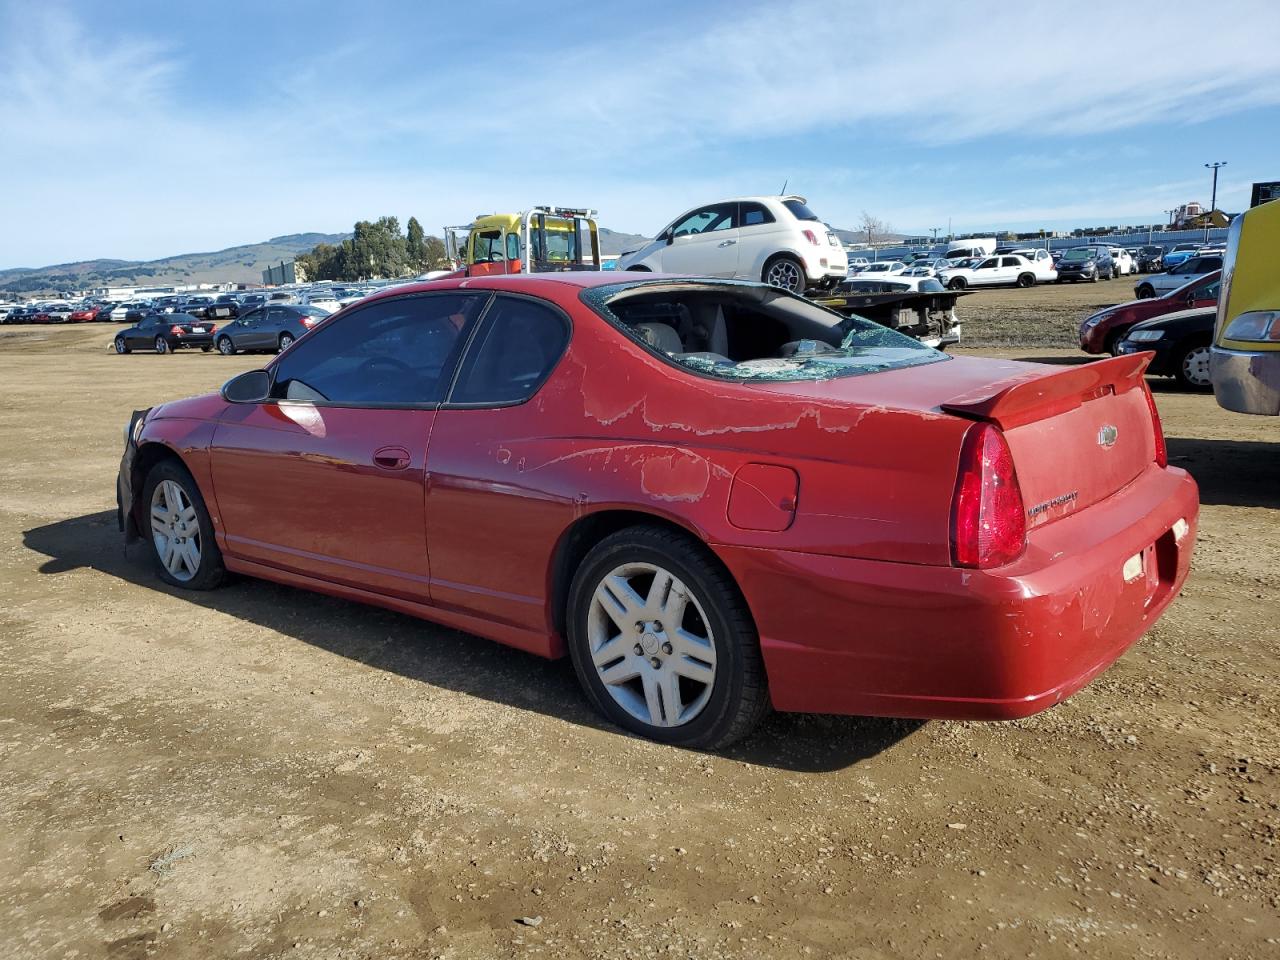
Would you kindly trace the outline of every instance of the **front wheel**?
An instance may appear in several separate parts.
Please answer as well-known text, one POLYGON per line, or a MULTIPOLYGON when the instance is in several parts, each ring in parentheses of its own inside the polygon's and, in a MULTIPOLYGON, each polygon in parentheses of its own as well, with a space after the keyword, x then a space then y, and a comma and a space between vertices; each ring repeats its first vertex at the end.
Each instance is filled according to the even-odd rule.
POLYGON ((223 336, 218 339, 216 345, 219 353, 225 356, 232 356, 237 352, 233 342, 229 336, 223 336))
POLYGON ((210 517, 198 487, 191 475, 182 465, 172 460, 163 460, 150 471, 144 485, 142 502, 147 510, 146 523, 157 573, 166 582, 175 586, 201 590, 212 589, 224 579, 225 572, 220 551, 216 543, 210 517))
POLYGON ((1210 374, 1210 346, 1206 341, 1189 345, 1181 352, 1175 368, 1175 377, 1181 386, 1187 389, 1202 391, 1212 390, 1212 382, 1210 374))
POLYGON ((1150 284, 1144 283, 1139 286, 1136 291, 1136 294, 1139 299, 1146 299, 1153 298, 1155 295, 1154 287, 1150 284))
POLYGON ((595 707, 617 725, 653 740, 693 748, 718 749, 748 734, 768 710, 767 685, 755 626, 742 596, 732 578, 702 544, 678 532, 639 525, 619 531, 597 544, 579 567, 571 588, 567 612, 569 649, 579 681, 595 707))
POLYGON ((171 352, 170 347, 167 340, 161 336, 157 336, 154 342, 154 346, 156 354, 166 354, 171 352))
POLYGON ((124 337, 119 336, 114 339, 114 349, 117 354, 127 354, 131 352, 124 337))
POLYGON ((794 258, 787 256, 778 256, 767 263, 764 269, 762 278, 764 282, 796 294, 803 294, 807 284, 807 279, 803 265, 794 258))
POLYGON ((278 350, 281 352, 287 349, 294 341, 294 337, 290 334, 286 332, 281 334, 278 341, 278 350))

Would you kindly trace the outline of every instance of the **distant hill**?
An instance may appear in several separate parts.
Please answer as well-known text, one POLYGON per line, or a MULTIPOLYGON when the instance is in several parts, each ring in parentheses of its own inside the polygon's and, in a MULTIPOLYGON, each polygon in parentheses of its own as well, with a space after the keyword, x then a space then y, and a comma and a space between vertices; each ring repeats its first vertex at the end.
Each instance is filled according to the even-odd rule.
POLYGON ((0 270, 0 291, 25 294, 110 286, 141 286, 225 282, 261 282, 261 273, 267 266, 289 260, 321 243, 337 244, 351 235, 310 232, 280 236, 261 243, 241 245, 214 252, 190 253, 149 261, 133 261, 100 259, 35 268, 15 268, 0 270))
MULTIPOLYGON (((288 261, 322 243, 335 245, 350 237, 351 233, 329 234, 310 232, 275 237, 262 243, 241 245, 214 252, 190 253, 149 261, 99 259, 34 268, 0 269, 0 292, 27 295, 112 286, 141 286, 228 282, 258 283, 265 267, 288 261)), ((600 232, 602 255, 614 255, 637 248, 648 241, 644 236, 614 231, 601 227, 600 232)))

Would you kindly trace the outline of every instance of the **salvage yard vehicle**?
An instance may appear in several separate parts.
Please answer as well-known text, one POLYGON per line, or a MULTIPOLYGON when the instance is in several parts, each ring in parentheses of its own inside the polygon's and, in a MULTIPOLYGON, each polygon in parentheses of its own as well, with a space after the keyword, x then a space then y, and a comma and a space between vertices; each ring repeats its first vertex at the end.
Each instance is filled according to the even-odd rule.
POLYGON ((839 313, 868 319, 909 336, 926 345, 940 350, 960 342, 962 325, 955 312, 955 302, 966 293, 946 290, 938 279, 930 277, 911 277, 904 274, 882 279, 858 278, 847 280, 832 294, 816 297, 815 302, 839 313))
POLYGON ((234 319, 239 315, 240 307, 240 302, 236 295, 225 293, 216 297, 211 305, 205 309, 205 318, 213 320, 223 320, 234 319))
POLYGON ((116 354, 127 354, 136 349, 150 349, 159 354, 167 354, 183 348, 199 348, 206 353, 211 350, 216 329, 212 324, 190 315, 179 313, 152 313, 145 316, 134 326, 119 332, 114 336, 113 345, 116 354))
POLYGON ((1163 259, 1164 255, 1164 247, 1152 244, 1140 247, 1136 259, 1139 272, 1145 273, 1158 272, 1164 269, 1163 259))
POLYGON ((265 351, 278 352, 285 350, 296 340, 331 314, 319 307, 290 304, 271 303, 245 313, 236 320, 221 327, 218 331, 214 342, 220 354, 228 356, 241 352, 265 351))
POLYGON ((857 316, 844 317, 774 286, 753 282, 581 272, 413 283, 376 294, 325 321, 266 367, 231 378, 219 393, 166 403, 131 416, 118 478, 119 522, 128 540, 144 538, 160 579, 179 588, 212 589, 231 571, 388 607, 549 657, 569 656, 590 702, 622 728, 669 743, 716 749, 748 733, 771 705, 778 710, 892 716, 1000 719, 1027 716, 1059 703, 1094 678, 1154 624, 1185 580, 1198 524, 1196 484, 1168 463, 1142 355, 1068 367, 949 356, 857 316))
POLYGON ((1117 353, 1116 347, 1129 328, 1136 324, 1168 313, 1194 308, 1215 306, 1218 302, 1221 274, 1220 270, 1192 280, 1160 297, 1143 298, 1107 307, 1088 316, 1081 324, 1078 335, 1081 349, 1090 354, 1117 353))
POLYGON ((1058 282, 1072 282, 1083 281, 1096 282, 1100 279, 1112 279, 1114 275, 1114 264, 1105 248, 1083 246, 1068 249, 1057 262, 1058 282))
POLYGON ((1058 275, 1051 261, 1032 261, 1017 255, 1004 255, 984 258, 971 265, 950 267, 939 271, 938 278, 948 289, 959 290, 979 286, 1014 285, 1024 288, 1032 287, 1038 282, 1047 282, 1057 279, 1058 275))
POLYGON ((1195 255, 1202 245, 1197 242, 1179 242, 1163 255, 1163 265, 1166 270, 1181 264, 1195 255))
POLYGON ((1219 406, 1236 412, 1272 416, 1280 415, 1280 287, 1275 268, 1275 252, 1280 245, 1280 202, 1263 202, 1233 220, 1229 228, 1223 280, 1223 291, 1219 301, 1211 357, 1211 373, 1214 392, 1219 406))
POLYGON ((892 261, 878 261, 867 265, 855 273, 849 275, 850 279, 874 279, 906 273, 907 265, 901 261, 894 260, 892 261))
POLYGON ((801 196, 763 196, 731 199, 699 207, 680 215, 661 231, 657 238, 638 250, 625 253, 618 259, 618 270, 661 272, 708 277, 758 280, 799 294, 811 287, 830 290, 849 275, 847 254, 835 232, 820 220, 801 196))
POLYGON ((1177 289, 1194 280, 1199 279, 1222 269, 1224 258, 1220 255, 1213 254, 1202 256, 1195 256, 1164 272, 1144 277, 1135 287, 1135 295, 1140 298, 1155 297, 1177 289))
POLYGON ((1144 321, 1130 328, 1117 346, 1117 354, 1130 354, 1150 351, 1154 354, 1146 373, 1151 375, 1175 378, 1185 389, 1207 391, 1213 389, 1210 374, 1210 354, 1216 305, 1172 312, 1151 320, 1144 321))
POLYGON ((438 279, 599 269, 601 261, 596 211, 583 208, 538 206, 519 213, 502 213, 479 216, 469 225, 443 228, 447 254, 455 267, 454 271, 438 279))

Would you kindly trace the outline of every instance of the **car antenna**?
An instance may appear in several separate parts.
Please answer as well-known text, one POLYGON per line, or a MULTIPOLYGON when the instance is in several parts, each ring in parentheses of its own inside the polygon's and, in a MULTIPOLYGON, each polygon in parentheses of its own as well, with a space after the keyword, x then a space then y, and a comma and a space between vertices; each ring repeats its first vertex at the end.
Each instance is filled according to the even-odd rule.
POLYGON ((786 189, 789 182, 789 178, 786 178, 783 185, 779 195, 784 197, 786 194, 786 189))

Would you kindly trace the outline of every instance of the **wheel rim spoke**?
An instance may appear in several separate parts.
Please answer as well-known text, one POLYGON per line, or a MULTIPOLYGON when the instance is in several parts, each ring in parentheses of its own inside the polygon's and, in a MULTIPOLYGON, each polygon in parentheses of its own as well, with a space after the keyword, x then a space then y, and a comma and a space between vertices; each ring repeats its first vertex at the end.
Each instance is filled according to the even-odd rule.
POLYGON ((598 678, 613 701, 638 722, 655 727, 671 727, 690 722, 706 707, 716 682, 716 647, 711 628, 699 600, 676 575, 655 563, 633 562, 619 566, 599 580, 587 617, 588 651, 598 678))

